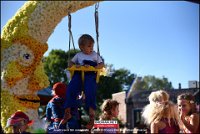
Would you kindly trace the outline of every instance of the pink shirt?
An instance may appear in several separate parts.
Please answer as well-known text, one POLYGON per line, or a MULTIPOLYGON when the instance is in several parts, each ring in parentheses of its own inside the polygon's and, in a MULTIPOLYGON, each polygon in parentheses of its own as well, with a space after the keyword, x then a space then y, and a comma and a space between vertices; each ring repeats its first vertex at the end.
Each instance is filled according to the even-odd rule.
POLYGON ((166 127, 158 131, 158 133, 179 133, 180 130, 178 124, 175 123, 173 119, 170 120, 170 124, 169 126, 168 119, 166 118, 164 118, 160 120, 166 124, 166 127))

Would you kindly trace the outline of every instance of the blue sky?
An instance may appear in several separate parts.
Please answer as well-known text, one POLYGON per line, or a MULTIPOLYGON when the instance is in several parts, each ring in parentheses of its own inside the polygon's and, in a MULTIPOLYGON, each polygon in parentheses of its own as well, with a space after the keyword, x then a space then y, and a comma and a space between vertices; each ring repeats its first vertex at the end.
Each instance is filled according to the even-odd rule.
MULTIPOLYGON (((183 88, 187 88, 189 80, 199 80, 199 5, 194 3, 183 1, 155 2, 139 1, 125 1, 127 2, 118 1, 112 2, 110 1, 100 2, 99 13, 100 50, 101 54, 104 58, 106 63, 113 64, 115 69, 124 68, 129 69, 132 73, 136 73, 140 76, 149 75, 154 75, 158 77, 166 76, 171 82, 176 89, 179 82, 181 83, 183 88)), ((91 6, 78 11, 72 14, 72 29, 75 41, 76 48, 78 48, 77 41, 79 36, 84 33, 91 34, 95 39, 94 10, 94 6, 91 6)), ((53 49, 61 49, 67 51, 68 49, 68 19, 66 16, 57 26, 53 33, 48 40, 49 50, 44 54, 47 55, 53 49)), ((1 30, 6 23, 24 3, 24 1, 1 1, 1 30)))

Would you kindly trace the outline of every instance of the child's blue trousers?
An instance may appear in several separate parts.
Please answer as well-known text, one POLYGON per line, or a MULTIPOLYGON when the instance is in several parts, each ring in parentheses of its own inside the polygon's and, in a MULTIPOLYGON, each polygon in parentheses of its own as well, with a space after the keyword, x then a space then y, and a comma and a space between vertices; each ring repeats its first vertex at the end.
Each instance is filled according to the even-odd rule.
POLYGON ((75 72, 72 78, 72 79, 69 84, 67 90, 65 103, 64 107, 67 108, 76 107, 77 105, 77 108, 80 104, 79 100, 77 100, 78 95, 80 95, 83 88, 84 91, 85 97, 85 108, 88 109, 91 107, 92 108, 95 110, 96 110, 96 92, 97 88, 96 77, 96 73, 94 72, 85 72, 85 76, 84 81, 83 83, 81 76, 81 72, 75 72))

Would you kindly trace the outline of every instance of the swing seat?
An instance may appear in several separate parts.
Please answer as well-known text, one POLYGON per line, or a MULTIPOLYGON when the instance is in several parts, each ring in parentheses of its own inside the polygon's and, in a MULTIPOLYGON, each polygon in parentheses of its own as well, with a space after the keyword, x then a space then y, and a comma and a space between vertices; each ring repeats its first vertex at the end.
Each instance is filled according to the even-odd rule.
POLYGON ((82 66, 78 68, 77 69, 76 65, 74 65, 71 67, 66 69, 70 72, 70 77, 72 78, 74 74, 75 71, 80 71, 81 73, 82 81, 84 81, 85 72, 96 72, 97 73, 96 80, 97 84, 99 82, 100 74, 102 71, 102 69, 97 69, 92 66, 86 67, 82 66))

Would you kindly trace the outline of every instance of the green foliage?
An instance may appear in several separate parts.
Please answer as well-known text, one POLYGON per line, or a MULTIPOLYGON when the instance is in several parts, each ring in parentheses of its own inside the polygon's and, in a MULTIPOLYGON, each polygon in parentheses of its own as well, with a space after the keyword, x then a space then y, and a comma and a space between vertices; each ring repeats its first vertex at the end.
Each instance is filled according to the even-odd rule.
POLYGON ((135 75, 130 73, 130 71, 126 69, 119 69, 117 70, 113 69, 113 65, 108 65, 109 69, 108 76, 101 76, 100 78, 100 82, 98 83, 97 96, 97 109, 96 113, 97 117, 102 113, 100 109, 100 107, 105 99, 107 99, 112 98, 112 94, 115 93, 123 91, 125 89, 129 88, 131 86, 132 82, 135 77, 135 75))
POLYGON ((120 86, 120 81, 112 77, 105 76, 101 76, 103 77, 100 77, 100 82, 98 83, 97 96, 97 102, 102 103, 104 99, 106 99, 111 98, 113 93, 116 93, 122 91, 121 84, 120 86))
POLYGON ((113 69, 113 65, 108 65, 109 69, 108 76, 101 76, 100 78, 100 82, 98 84, 97 97, 97 101, 98 103, 102 103, 104 99, 112 98, 112 94, 115 93, 120 92, 130 87, 134 78, 135 78, 135 74, 131 74, 129 70, 122 68, 117 70, 113 69))
POLYGON ((112 98, 112 94, 115 93, 122 91, 122 90, 119 80, 114 79, 113 77, 107 76, 102 76, 101 75, 100 80, 98 84, 97 95, 96 97, 97 101, 97 107, 96 114, 98 118, 101 114, 102 113, 100 108, 102 104, 105 99, 112 98))
POLYGON ((113 78, 119 81, 121 86, 122 86, 123 90, 125 90, 129 89, 132 83, 136 76, 135 74, 130 74, 132 73, 128 70, 124 68, 116 70, 115 70, 113 74, 112 75, 113 78))
POLYGON ((168 78, 167 78, 163 76, 162 78, 158 78, 154 76, 150 75, 146 76, 142 77, 144 78, 138 77, 137 77, 132 87, 133 89, 138 90, 146 90, 161 89, 173 89, 171 82, 168 81, 168 78))
POLYGON ((32 133, 45 134, 46 132, 46 130, 41 128, 39 128, 35 130, 34 129, 32 133))

